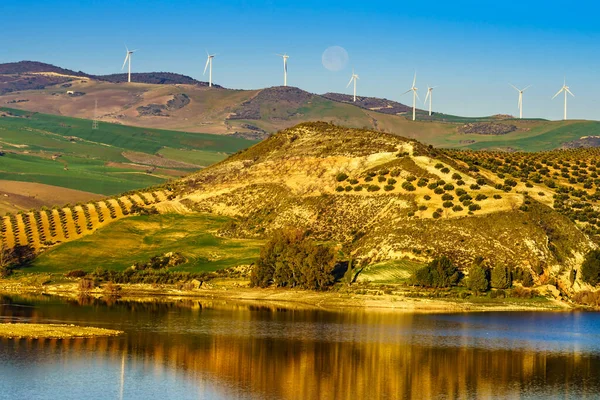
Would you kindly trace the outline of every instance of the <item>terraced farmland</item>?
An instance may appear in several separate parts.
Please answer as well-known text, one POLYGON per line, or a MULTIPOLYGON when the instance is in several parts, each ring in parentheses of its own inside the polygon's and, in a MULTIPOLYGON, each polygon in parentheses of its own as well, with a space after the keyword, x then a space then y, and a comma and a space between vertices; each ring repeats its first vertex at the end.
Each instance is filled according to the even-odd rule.
POLYGON ((29 246, 38 251, 52 245, 77 239, 94 232, 112 222, 133 214, 141 212, 162 202, 167 201, 170 195, 170 191, 162 190, 139 192, 85 204, 71 205, 50 209, 34 210, 0 217, 0 242, 7 248, 12 248, 16 246, 29 246))

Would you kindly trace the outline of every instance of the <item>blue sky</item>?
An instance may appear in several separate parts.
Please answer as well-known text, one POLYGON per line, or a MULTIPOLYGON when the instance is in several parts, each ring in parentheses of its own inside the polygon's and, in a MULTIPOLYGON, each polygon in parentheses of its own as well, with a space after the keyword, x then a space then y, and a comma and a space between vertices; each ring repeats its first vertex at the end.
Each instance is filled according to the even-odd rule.
POLYGON ((564 76, 576 97, 569 99, 569 118, 599 119, 600 65, 600 26, 596 16, 600 8, 592 2, 574 2, 526 1, 513 2, 433 1, 402 2, 398 1, 227 1, 80 1, 25 0, 2 5, 0 62, 31 60, 47 62, 66 68, 100 74, 119 73, 125 53, 124 43, 140 50, 133 58, 133 71, 175 71, 201 80, 206 56, 205 49, 218 54, 214 62, 213 81, 226 87, 246 89, 280 85, 283 79, 281 61, 274 53, 286 52, 290 55, 288 84, 316 93, 333 92, 351 92, 346 87, 353 66, 359 76, 358 95, 383 97, 409 103, 411 96, 399 97, 409 87, 415 70, 422 100, 427 85, 437 85, 433 109, 447 113, 473 116, 503 113, 517 114, 517 93, 508 85, 533 86, 524 96, 524 116, 557 119, 562 117, 563 99, 550 99, 560 89, 564 76), (321 54, 328 46, 340 45, 348 51, 350 60, 346 68, 338 72, 329 71, 321 65, 321 54))

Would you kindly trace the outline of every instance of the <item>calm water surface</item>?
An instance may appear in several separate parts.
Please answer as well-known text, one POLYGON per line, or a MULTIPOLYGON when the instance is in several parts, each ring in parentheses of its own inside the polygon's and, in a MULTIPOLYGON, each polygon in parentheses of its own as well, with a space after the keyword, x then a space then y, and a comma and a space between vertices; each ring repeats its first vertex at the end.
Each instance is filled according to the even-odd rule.
POLYGON ((123 337, 68 340, 0 340, 0 399, 406 399, 507 398, 535 399, 564 398, 600 399, 600 313, 529 313, 412 314, 385 312, 326 312, 250 306, 228 302, 186 301, 170 303, 117 301, 108 303, 83 299, 69 302, 51 297, 25 297, 3 296, 0 300, 0 322, 72 323, 125 330, 123 337))

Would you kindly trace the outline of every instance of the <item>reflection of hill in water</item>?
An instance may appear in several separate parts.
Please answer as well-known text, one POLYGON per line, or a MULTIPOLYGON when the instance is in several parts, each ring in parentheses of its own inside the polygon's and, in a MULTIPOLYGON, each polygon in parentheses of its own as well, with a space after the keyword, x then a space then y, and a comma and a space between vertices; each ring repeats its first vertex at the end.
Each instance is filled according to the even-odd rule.
POLYGON ((111 308, 96 304, 71 307, 58 306, 53 300, 47 304, 35 303, 36 309, 28 308, 30 318, 40 321, 40 317, 74 321, 97 321, 96 325, 120 327, 129 332, 126 339, 97 339, 70 341, 21 341, 14 345, 29 350, 28 362, 32 362, 39 348, 52 348, 57 357, 69 357, 63 346, 82 357, 88 357, 90 353, 103 354, 118 368, 125 352, 133 364, 157 371, 167 368, 198 383, 211 379, 228 394, 230 389, 261 398, 303 399, 322 398, 340 399, 431 398, 444 394, 449 398, 518 397, 524 393, 563 397, 565 393, 575 395, 599 393, 600 379, 596 373, 600 365, 598 356, 575 353, 536 352, 509 348, 493 350, 468 347, 471 339, 458 337, 455 346, 441 347, 435 345, 436 337, 424 340, 421 336, 431 336, 429 329, 436 326, 436 319, 406 314, 368 313, 333 313, 297 310, 279 310, 266 307, 254 308, 243 305, 189 301, 177 303, 117 303, 111 308))

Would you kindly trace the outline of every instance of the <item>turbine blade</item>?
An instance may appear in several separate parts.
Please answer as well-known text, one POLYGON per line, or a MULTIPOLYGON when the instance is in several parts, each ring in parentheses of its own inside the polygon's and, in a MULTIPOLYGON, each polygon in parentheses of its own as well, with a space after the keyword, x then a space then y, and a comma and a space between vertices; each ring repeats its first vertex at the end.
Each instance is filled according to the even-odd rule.
POLYGON ((557 97, 558 95, 564 91, 564 87, 560 89, 552 98, 553 99, 557 97))
POLYGON ((412 88, 403 93, 400 95, 402 96, 412 91, 412 88))
POLYGON ((412 87, 414 88, 416 84, 416 77, 417 75, 415 71, 412 87))
POLYGON ((130 53, 127 53, 123 64, 122 69, 123 70, 127 62, 130 55, 128 54, 130 53))
POLYGON ((207 62, 206 62, 203 74, 204 76, 209 65, 210 59, 210 57, 208 57, 207 60, 207 62))
POLYGON ((566 91, 574 97, 576 96, 568 89, 570 88, 565 88, 566 91))
POLYGON ((520 90, 515 86, 511 84, 508 84, 515 89, 515 90, 520 92, 520 90))
POLYGON ((354 78, 354 75, 353 75, 350 80, 346 87, 349 87, 352 82, 354 78))
POLYGON ((416 96, 416 97, 420 102, 420 99, 417 91, 415 89, 414 92, 416 96))
POLYGON ((428 90, 424 101, 424 104, 426 104, 428 99, 430 95, 430 92, 432 91, 428 90))
POLYGON ((528 86, 521 91, 524 92, 533 86, 534 85, 530 85, 528 86))

